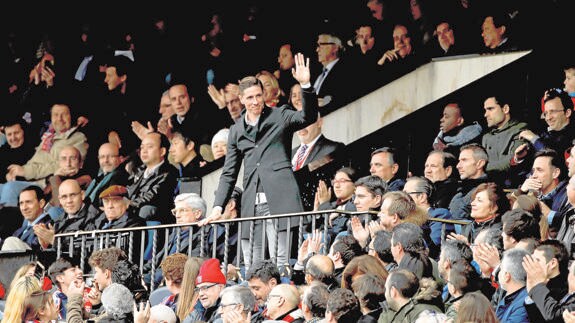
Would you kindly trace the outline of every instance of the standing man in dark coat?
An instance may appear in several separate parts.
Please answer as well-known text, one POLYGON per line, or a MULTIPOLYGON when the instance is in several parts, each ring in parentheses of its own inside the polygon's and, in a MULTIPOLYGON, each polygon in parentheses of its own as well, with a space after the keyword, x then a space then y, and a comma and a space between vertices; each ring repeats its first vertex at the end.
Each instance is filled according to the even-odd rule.
MULTIPOLYGON (((272 109, 264 105, 262 84, 254 77, 246 77, 240 81, 240 100, 246 108, 242 115, 242 120, 234 124, 230 130, 226 158, 216 195, 211 216, 201 223, 206 224, 222 218, 222 207, 226 205, 236 183, 242 161, 244 162, 243 194, 241 213, 242 217, 263 217, 273 214, 298 212, 303 210, 300 194, 292 169, 290 154, 292 137, 294 132, 314 122, 317 118, 317 99, 310 83, 309 60, 305 61, 303 54, 297 53, 295 69, 291 70, 294 77, 301 85, 303 90, 303 110, 295 111, 286 106, 272 109)), ((271 220, 266 220, 266 231, 271 259, 276 260, 278 265, 287 265, 289 247, 287 241, 287 219, 280 219, 277 232, 271 220), (276 241, 280 241, 276 255, 276 241)), ((244 224, 242 234, 242 248, 246 265, 263 259, 262 241, 255 241, 253 251, 249 247, 249 226, 244 224)), ((261 237, 262 223, 256 223, 254 237, 261 237)), ((295 227, 299 223, 294 218, 290 224, 295 227)))

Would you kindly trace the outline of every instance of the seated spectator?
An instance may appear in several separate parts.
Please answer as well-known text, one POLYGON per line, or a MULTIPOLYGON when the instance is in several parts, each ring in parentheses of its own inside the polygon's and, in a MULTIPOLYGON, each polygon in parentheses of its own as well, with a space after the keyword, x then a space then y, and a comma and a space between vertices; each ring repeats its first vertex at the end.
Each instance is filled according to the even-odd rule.
POLYGON ((113 247, 114 248, 107 248, 94 251, 89 258, 89 264, 94 273, 93 282, 94 280, 94 287, 100 292, 112 284, 112 273, 118 262, 122 260, 126 260, 127 258, 126 254, 121 249, 113 247))
POLYGON ((416 45, 411 37, 410 31, 405 23, 399 23, 394 26, 392 35, 394 47, 384 53, 378 61, 377 64, 381 66, 379 79, 385 84, 390 82, 410 72, 423 63, 423 56, 417 52, 416 45))
POLYGON ((173 159, 175 166, 178 171, 177 184, 175 188, 175 194, 184 193, 195 193, 200 194, 201 184, 199 187, 193 183, 201 183, 201 177, 208 171, 209 167, 205 167, 207 163, 204 159, 198 152, 199 147, 197 145, 198 140, 193 132, 189 131, 184 132, 182 131, 173 131, 169 151, 170 155, 173 159))
POLYGON ((481 28, 483 40, 485 48, 482 50, 486 53, 497 53, 518 50, 518 44, 514 43, 514 40, 510 38, 510 32, 512 28, 512 22, 507 13, 501 12, 493 12, 485 14, 481 28))
POLYGON ((496 323, 498 320, 493 308, 487 297, 478 291, 476 292, 467 293, 459 302, 456 322, 460 323, 467 322, 496 323))
POLYGON ((451 200, 456 193, 458 187, 456 170, 457 160, 454 155, 444 151, 438 151, 434 150, 429 153, 425 162, 424 176, 432 182, 434 187, 432 196, 430 198, 433 207, 440 208, 448 208, 451 200))
POLYGON ((427 45, 427 54, 430 58, 439 57, 458 55, 466 53, 466 49, 461 45, 464 43, 465 35, 463 34, 460 35, 456 27, 450 19, 439 19, 435 25, 435 29, 432 35, 437 39, 433 40, 430 40, 427 45))
POLYGON ((84 192, 87 205, 88 205, 96 209, 100 209, 101 203, 99 197, 100 193, 111 185, 127 185, 128 181, 128 175, 124 168, 120 167, 121 161, 119 154, 119 148, 115 145, 111 143, 104 143, 99 147, 98 154, 99 170, 87 187, 84 192))
MULTIPOLYGON (((247 320, 248 317, 252 312, 255 306, 255 300, 254 296, 248 287, 236 285, 224 288, 221 293, 220 311, 223 323, 230 323, 237 322, 238 319, 247 320)), ((256 317, 251 316, 252 321, 256 317)))
POLYGON ((355 257, 351 260, 345 268, 342 277, 342 281, 341 288, 351 289, 352 284, 354 280, 361 276, 365 274, 371 274, 375 275, 384 281, 388 278, 388 273, 380 262, 375 258, 369 255, 363 255, 355 257))
POLYGON ((286 284, 278 284, 270 292, 268 296, 267 307, 266 313, 270 320, 302 323, 305 321, 302 311, 298 307, 300 300, 300 296, 299 292, 295 286, 286 284))
MULTIPOLYGON (((452 219, 448 209, 442 208, 435 208, 431 206, 433 202, 429 200, 432 195, 433 197, 433 183, 424 177, 411 177, 408 178, 403 190, 411 196, 417 207, 426 211, 429 219, 452 219)), ((431 231, 423 237, 427 239, 426 243, 429 249, 429 256, 435 260, 439 255, 442 240, 444 240, 446 235, 454 231, 454 225, 428 220, 423 229, 431 231)))
MULTIPOLYGON (((131 201, 128 198, 128 191, 124 186, 116 185, 112 185, 102 192, 99 197, 103 202, 103 207, 104 213, 95 219, 95 229, 99 230, 134 227, 141 227, 145 226, 144 220, 130 212, 129 211, 131 201)), ((134 237, 134 241, 138 241, 140 240, 134 237)))
POLYGON ((350 322, 357 322, 362 315, 357 297, 350 290, 343 288, 339 288, 331 293, 327 302, 324 323, 350 322))
POLYGON ((363 250, 357 241, 354 237, 350 235, 346 235, 339 238, 332 243, 328 253, 328 257, 330 257, 334 264, 334 278, 339 286, 341 286, 342 275, 345 268, 349 262, 357 256, 364 254, 363 250))
POLYGON ((505 252, 502 257, 501 264, 498 276, 498 281, 501 287, 507 294, 498 302, 495 311, 497 317, 501 323, 530 322, 524 302, 528 294, 525 287, 526 281, 526 272, 521 263, 523 259, 527 254, 525 250, 519 249, 512 249, 505 252))
POLYGON ((256 78, 262 83, 264 91, 263 92, 263 99, 266 106, 271 107, 278 107, 283 105, 283 94, 279 85, 279 82, 273 74, 266 70, 263 70, 256 74, 256 78))
POLYGON ((557 299, 551 290, 547 287, 546 278, 543 274, 544 269, 538 261, 526 255, 522 263, 527 275, 527 289, 529 294, 529 298, 533 301, 536 308, 541 314, 542 319, 547 322, 552 321, 560 321, 564 310, 571 310, 575 301, 574 294, 575 296, 575 263, 571 263, 567 279, 568 289, 567 294, 559 299, 557 299))
POLYGON ((416 225, 412 223, 401 223, 393 228, 391 242, 393 258, 398 265, 397 269, 405 269, 414 273, 418 278, 427 277, 433 278, 432 269, 432 265, 425 251, 425 243, 423 239, 423 231, 416 225))
POLYGON ((334 290, 337 286, 333 276, 334 274, 334 265, 332 261, 328 256, 320 255, 314 255, 308 259, 305 265, 305 281, 308 286, 313 282, 317 281, 322 283, 326 285, 330 291, 334 290))
POLYGON ((213 136, 211 144, 212 153, 214 157, 214 161, 225 156, 227 152, 227 141, 229 133, 229 129, 225 128, 220 130, 213 136))
POLYGON ((417 207, 410 195, 402 191, 395 192, 389 192, 384 195, 380 211, 378 214, 380 224, 383 229, 390 232, 398 225, 404 222, 417 211, 417 207))
MULTIPOLYGON (((316 192, 318 207, 317 205, 317 210, 329 210, 336 209, 350 211, 355 211, 357 210, 353 200, 355 189, 355 183, 358 179, 356 170, 350 167, 345 167, 336 171, 335 175, 331 183, 332 188, 328 189, 326 184, 320 181, 316 192), (331 196, 332 190, 336 199, 335 201, 331 201, 332 197, 331 196)), ((328 222, 330 229, 328 232, 333 241, 337 234, 348 229, 349 218, 343 214, 337 213, 330 213, 328 222)))
POLYGON ((150 314, 149 318, 148 323, 159 323, 163 322, 168 323, 177 323, 178 321, 174 311, 167 306, 162 304, 158 304, 150 307, 150 314))
POLYGON ((548 238, 549 234, 549 225, 547 220, 542 214, 539 200, 535 196, 531 195, 521 195, 516 197, 513 203, 512 209, 518 209, 523 210, 532 214, 534 218, 539 218, 539 227, 540 237, 544 240, 548 238))
POLYGON ((214 85, 208 85, 208 92, 213 102, 217 105, 219 109, 227 108, 229 115, 228 121, 223 123, 223 126, 228 127, 232 125, 241 118, 241 114, 244 108, 244 107, 239 98, 240 92, 239 85, 234 83, 228 83, 224 88, 218 91, 214 85))
POLYGON ((2 321, 5 322, 22 322, 22 318, 24 314, 24 304, 27 298, 35 293, 41 293, 42 290, 37 279, 33 277, 24 276, 14 282, 14 287, 11 288, 6 299, 2 321))
POLYGON ((374 275, 370 274, 367 274, 360 276, 353 282, 351 286, 354 293, 358 299, 362 316, 358 321, 365 323, 371 322, 373 323, 377 322, 383 310, 381 303, 385 302, 385 281, 374 275))
POLYGON ((176 177, 174 169, 165 161, 169 144, 166 137, 158 133, 150 133, 142 140, 139 155, 143 164, 130 176, 127 188, 132 213, 147 221, 149 225, 174 222, 168 217, 171 202, 169 202, 176 186, 175 181, 176 177))
POLYGON ((177 253, 168 256, 163 260, 160 266, 165 280, 165 284, 171 294, 162 300, 161 304, 165 305, 172 309, 175 313, 177 307, 179 294, 180 294, 184 271, 184 265, 188 258, 185 254, 177 253))
POLYGON ((391 272, 385 284, 385 296, 389 309, 380 315, 380 320, 387 322, 414 322, 422 312, 426 311, 441 313, 441 310, 435 306, 423 303, 420 303, 413 299, 419 289, 419 280, 415 274, 407 270, 400 269, 391 272))
POLYGON ((278 69, 273 72, 274 75, 278 81, 283 96, 287 96, 291 87, 295 84, 298 84, 296 80, 292 77, 291 73, 291 69, 295 67, 295 60, 294 56, 298 51, 294 46, 293 42, 283 42, 279 48, 277 60, 278 64, 278 69))
POLYGON ((387 191, 401 191, 405 183, 404 179, 400 178, 397 174, 399 170, 399 157, 396 149, 388 147, 385 147, 374 150, 371 154, 370 169, 370 173, 383 179, 387 184, 387 191))
MULTIPOLYGON (((485 170, 488 160, 488 156, 484 148, 476 144, 470 144, 462 147, 459 154, 459 160, 457 167, 461 180, 459 183, 456 193, 449 203, 449 210, 453 219, 459 220, 462 219, 468 219, 471 209, 472 194, 474 193, 477 186, 488 181, 488 178, 485 170)), ((456 231, 461 232, 459 226, 456 226, 456 231)))
POLYGON ((48 210, 54 220, 58 218, 62 210, 58 195, 60 186, 62 182, 68 179, 75 179, 78 184, 83 188, 87 187, 91 180, 90 175, 83 168, 83 161, 80 152, 73 146, 68 146, 61 149, 59 156, 59 166, 55 173, 47 179, 47 184, 48 184, 44 190, 47 195, 52 197, 48 203, 52 207, 48 210))
POLYGON ((199 273, 200 268, 205 259, 197 257, 189 257, 185 264, 181 290, 179 298, 176 312, 178 319, 182 322, 194 322, 200 319, 199 317, 203 314, 204 309, 201 303, 197 299, 199 293, 195 290, 196 284, 196 278, 199 273))
POLYGON ((330 296, 330 292, 324 284, 318 282, 314 282, 307 288, 305 290, 302 296, 301 303, 301 310, 306 323, 313 323, 321 321, 325 316, 326 309, 328 300, 330 296))
POLYGON ((539 219, 535 218, 531 213, 518 209, 514 209, 503 214, 502 219, 502 226, 503 248, 505 251, 515 247, 522 240, 532 238, 539 241, 541 238, 539 230, 539 219))
POLYGON ((458 103, 450 103, 445 106, 440 122, 440 130, 433 143, 433 149, 437 151, 445 151, 455 155, 459 153, 461 147, 470 143, 479 143, 483 129, 477 121, 473 121, 472 123, 466 124, 463 115, 462 109, 458 103))
POLYGON ((171 138, 171 133, 176 132, 181 132, 185 133, 195 128, 196 133, 202 134, 202 138, 198 138, 197 146, 205 143, 209 143, 213 134, 207 127, 206 122, 202 122, 202 119, 199 108, 192 109, 192 105, 195 101, 194 97, 190 96, 187 86, 182 83, 171 85, 169 91, 169 95, 175 114, 170 117, 170 126, 168 131, 166 137, 171 138))
MULTIPOLYGON (((473 259, 472 249, 462 241, 456 240, 447 240, 442 244, 440 256, 438 262, 438 271, 440 276, 445 282, 449 281, 451 269, 455 266, 456 263, 471 263, 473 259)), ((445 304, 447 304, 452 298, 451 294, 449 293, 447 284, 445 284, 442 297, 445 304)))
POLYGON ((454 264, 449 273, 449 278, 446 284, 451 297, 445 304, 447 317, 455 319, 457 315, 457 311, 458 303, 465 294, 476 291, 480 289, 481 280, 479 275, 475 268, 469 262, 459 262, 454 264))
MULTIPOLYGON (((34 154, 35 140, 23 119, 12 119, 3 122, 4 132, 7 141, 8 142, 0 147, 0 155, 3 156, 0 160, 0 182, 4 183, 6 181, 7 169, 10 164, 14 164, 21 165, 26 163, 34 154)), ((18 179, 21 180, 22 176, 18 179)))
POLYGON ((374 237, 371 241, 368 248, 369 250, 368 254, 374 257, 381 262, 385 269, 389 272, 397 268, 397 264, 394 259, 391 250, 391 232, 381 230, 375 232, 374 237))
POLYGON ((564 152, 572 146, 573 133, 575 129, 572 119, 574 105, 572 99, 567 92, 559 88, 555 88, 547 91, 545 96, 542 116, 545 120, 546 126, 545 130, 538 135, 529 129, 525 129, 519 134, 520 138, 526 139, 529 143, 518 147, 515 152, 515 159, 521 161, 526 157, 527 151, 524 149, 527 144, 534 148, 536 153, 544 149, 551 149, 557 152, 564 152))
POLYGON ((218 310, 221 301, 220 294, 225 287, 226 283, 226 279, 222 272, 221 272, 219 260, 212 258, 203 262, 196 278, 196 285, 195 289, 199 296, 199 301, 204 309, 195 308, 190 315, 197 317, 198 313, 200 318, 197 320, 204 321, 212 321, 221 317, 221 314, 218 310))
MULTIPOLYGON (((59 320, 66 320, 66 306, 68 301, 69 289, 70 285, 83 282, 82 271, 79 267, 73 264, 69 258, 59 258, 53 263, 52 263, 48 269, 48 275, 56 287, 56 289, 52 294, 56 307, 58 313, 57 318, 59 320)), ((84 304, 87 303, 85 299, 84 304)))
POLYGON ((38 291, 40 292, 35 292, 26 297, 23 305, 23 309, 22 322, 28 322, 32 321, 35 322, 52 322, 58 318, 58 311, 51 295, 48 291, 38 291))
POLYGON ((250 289, 253 293, 257 304, 261 310, 264 310, 266 306, 270 292, 275 286, 281 283, 281 278, 277 266, 270 260, 264 260, 259 262, 255 262, 248 270, 246 273, 246 280, 250 289))
POLYGON ((40 244, 39 239, 34 230, 34 225, 45 224, 52 224, 53 222, 50 216, 44 212, 44 207, 46 203, 46 199, 43 190, 36 186, 28 186, 21 191, 19 197, 19 205, 23 220, 22 226, 13 233, 11 237, 6 238, 3 242, 2 247, 2 251, 19 251, 32 250, 36 252, 40 251, 40 244))
MULTIPOLYGON (((163 277, 162 270, 159 270, 162 259, 164 259, 166 255, 170 255, 178 253, 185 254, 189 254, 193 257, 207 254, 207 245, 201 250, 202 235, 205 242, 210 236, 211 228, 204 228, 194 231, 190 242, 191 225, 178 228, 174 228, 168 238, 167 246, 156 252, 154 259, 144 265, 143 272, 146 273, 145 279, 148 284, 152 279, 147 275, 151 274, 152 262, 153 260, 156 269, 154 276, 154 284, 157 285, 161 282, 163 277), (187 249, 192 248, 191 252, 187 249)), ((185 193, 177 195, 174 201, 175 206, 172 213, 176 219, 176 224, 189 224, 197 222, 205 216, 206 210, 206 202, 198 195, 194 193, 185 193)))

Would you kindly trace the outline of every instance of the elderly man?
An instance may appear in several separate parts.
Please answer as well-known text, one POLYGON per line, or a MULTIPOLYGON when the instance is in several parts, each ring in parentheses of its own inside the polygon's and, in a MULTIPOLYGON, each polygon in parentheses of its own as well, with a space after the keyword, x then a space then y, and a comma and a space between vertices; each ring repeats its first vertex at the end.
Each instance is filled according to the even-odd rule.
POLYGON ((220 294, 225 287, 226 283, 226 279, 220 268, 220 263, 218 259, 212 258, 203 262, 199 270, 198 276, 196 278, 196 286, 195 290, 199 296, 199 301, 204 309, 195 308, 190 315, 201 321, 211 322, 221 317, 221 314, 218 310, 220 303, 220 294))
POLYGON ((300 300, 300 294, 295 286, 286 284, 280 284, 273 288, 268 296, 267 307, 267 315, 271 320, 301 323, 304 322, 303 314, 298 307, 300 300))
POLYGON ((251 319, 253 323, 254 316, 259 314, 253 314, 253 310, 255 305, 255 298, 248 287, 237 285, 235 286, 231 286, 224 289, 221 294, 221 301, 219 307, 223 323, 231 323, 238 322, 237 318, 240 317, 243 321, 247 321, 248 313, 252 313, 251 319))
POLYGON ((514 248, 505 252, 502 259, 498 276, 498 280, 501 288, 506 291, 506 295, 500 300, 496 307, 496 315, 500 322, 515 322, 519 323, 524 322, 530 322, 527 311, 525 307, 525 298, 529 295, 525 287, 526 283, 526 272, 522 265, 522 261, 527 254, 526 250, 514 248))
POLYGON ((397 176, 399 169, 399 158, 396 149, 389 147, 383 147, 375 150, 371 153, 370 168, 369 170, 371 174, 379 177, 387 183, 387 191, 401 191, 405 183, 405 180, 397 176))
POLYGON ((128 191, 124 186, 116 185, 112 185, 101 193, 99 197, 103 202, 103 207, 104 213, 95 220, 96 229, 101 230, 109 229, 146 226, 144 220, 134 215, 127 211, 130 206, 130 201, 128 198, 128 191))

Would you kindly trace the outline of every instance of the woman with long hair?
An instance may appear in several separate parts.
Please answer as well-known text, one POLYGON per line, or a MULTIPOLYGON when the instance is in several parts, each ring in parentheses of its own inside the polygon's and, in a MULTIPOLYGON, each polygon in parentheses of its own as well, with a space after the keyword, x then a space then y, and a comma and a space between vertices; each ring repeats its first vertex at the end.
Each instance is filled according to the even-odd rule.
POLYGON ((56 306, 50 293, 46 291, 38 291, 33 293, 25 299, 23 307, 22 320, 23 322, 34 321, 32 322, 48 323, 58 319, 58 309, 56 306))
POLYGON ((354 258, 348 263, 342 274, 341 288, 351 289, 352 283, 360 276, 369 273, 374 275, 380 278, 384 283, 388 276, 388 272, 381 263, 375 257, 368 255, 362 255, 354 258))
POLYGON ((183 278, 180 291, 178 305, 177 303, 176 314, 181 322, 195 322, 194 312, 203 311, 203 306, 201 309, 196 307, 201 307, 201 303, 198 302, 198 293, 194 291, 199 270, 204 260, 203 258, 196 257, 192 257, 187 260, 185 264, 183 278))
POLYGON ((460 300, 458 306, 457 315, 454 323, 497 323, 498 320, 492 307, 488 299, 481 292, 477 291, 468 293, 460 300))
POLYGON ((6 302, 4 315, 1 323, 14 323, 21 322, 24 314, 24 306, 27 298, 35 292, 42 292, 42 290, 38 280, 34 277, 24 276, 17 279, 10 290, 6 302))

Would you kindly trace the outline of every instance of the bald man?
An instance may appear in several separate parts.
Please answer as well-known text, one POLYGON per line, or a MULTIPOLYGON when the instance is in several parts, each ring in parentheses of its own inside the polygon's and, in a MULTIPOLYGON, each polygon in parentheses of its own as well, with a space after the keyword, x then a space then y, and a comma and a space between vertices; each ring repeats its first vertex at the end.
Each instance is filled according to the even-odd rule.
POLYGON ((103 143, 98 150, 98 160, 100 168, 97 174, 87 187, 85 193, 86 203, 98 210, 101 205, 99 198, 98 199, 99 194, 111 185, 119 185, 126 186, 128 182, 128 175, 123 167, 117 167, 120 165, 121 161, 119 157, 119 149, 117 145, 110 143, 103 143))
POLYGON ((322 255, 315 255, 310 257, 306 265, 305 276, 305 280, 308 285, 315 281, 318 281, 323 283, 327 286, 330 291, 338 287, 333 277, 335 267, 333 261, 328 256, 322 255))
MULTIPOLYGON (((43 249, 49 249, 54 243, 54 234, 61 233, 75 232, 81 230, 87 231, 95 229, 94 222, 98 212, 90 208, 83 201, 85 195, 77 181, 73 179, 69 179, 62 182, 59 187, 59 200, 61 205, 65 212, 63 216, 55 220, 54 226, 49 226, 41 224, 34 226, 34 231, 38 237, 40 244, 43 249)), ((61 249, 67 251, 67 247, 61 249)), ((63 242, 68 243, 66 238, 63 242)))
POLYGON ((300 299, 300 294, 295 286, 286 284, 280 284, 273 288, 268 296, 267 307, 267 314, 270 320, 293 322, 298 323, 303 323, 305 320, 301 311, 298 307, 300 299))

